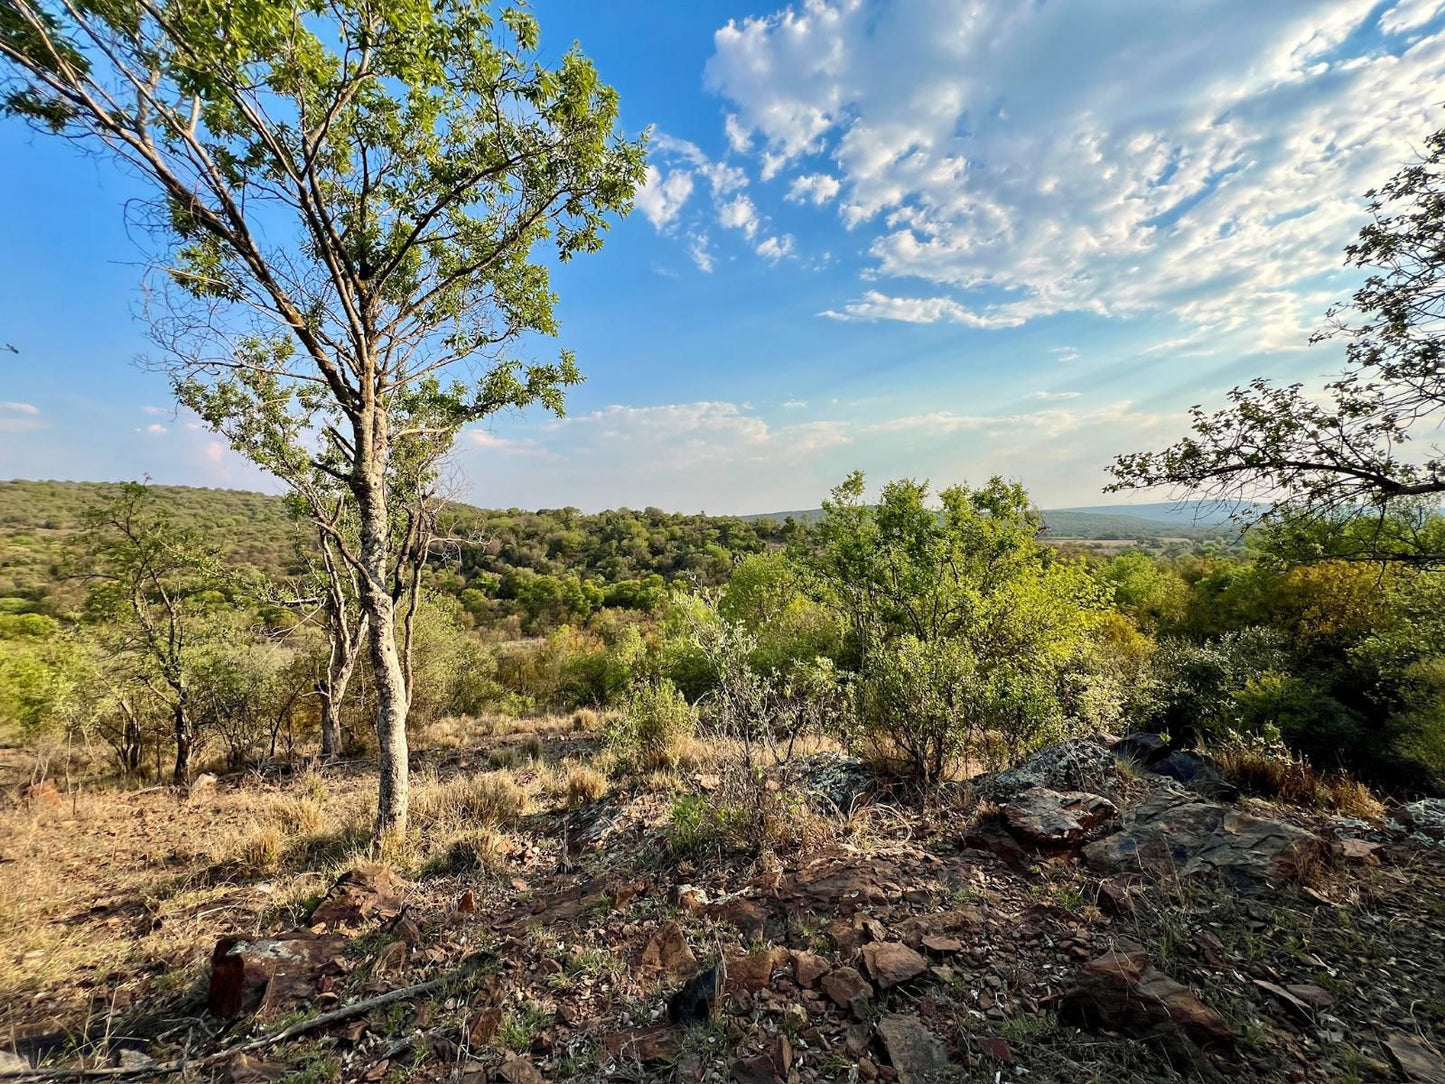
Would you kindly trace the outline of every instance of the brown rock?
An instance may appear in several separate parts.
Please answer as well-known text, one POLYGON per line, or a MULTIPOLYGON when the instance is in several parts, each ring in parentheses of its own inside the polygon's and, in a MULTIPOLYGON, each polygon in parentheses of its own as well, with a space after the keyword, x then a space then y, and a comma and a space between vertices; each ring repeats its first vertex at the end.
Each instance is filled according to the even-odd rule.
POLYGON ((893 930, 905 944, 915 948, 919 947, 926 936, 944 937, 981 925, 984 920, 982 912, 975 908, 969 907, 960 909, 910 917, 896 924, 893 930))
POLYGON ((613 1056, 648 1063, 664 1062, 671 1059, 677 1053, 677 1035, 669 1025, 656 1025, 613 1033, 604 1037, 604 1046, 613 1056))
POLYGON ((344 874, 336 881, 312 913, 309 920, 312 925, 325 923, 329 927, 359 925, 372 918, 387 920, 394 918, 401 913, 403 885, 388 868, 381 866, 359 866, 344 874))
POLYGON ((1015 838, 997 821, 990 819, 983 822, 965 836, 964 845, 993 855, 1012 867, 1021 868, 1027 864, 1028 856, 1015 838))
POLYGON ((1004 1040, 997 1038, 985 1038, 980 1041, 980 1050, 986 1055, 998 1061, 1008 1064, 1012 1064, 1013 1058, 1010 1048, 1004 1040))
POLYGON ((641 966, 646 971, 661 972, 673 978, 679 978, 691 974, 697 969, 698 961, 688 944, 686 936, 680 925, 675 922, 668 922, 657 931, 644 948, 641 959, 641 966))
POLYGON ((503 1014, 500 1006, 490 1006, 476 1012, 467 1023, 467 1034, 470 1045, 474 1047, 481 1047, 486 1045, 495 1037, 502 1021, 503 1014))
POLYGON ((457 912, 463 914, 473 914, 477 912, 478 908, 478 903, 473 889, 467 889, 458 900, 456 907, 457 912))
POLYGON ((1080 791, 1058 791, 1044 787, 1033 787, 1013 797, 1003 809, 1004 821, 1010 831, 1023 842, 1040 847, 1063 847, 1081 843, 1090 829, 1117 817, 1118 811, 1112 802, 1098 795, 1080 791))
POLYGON ((1114 879, 1109 879, 1100 883, 1097 900, 1101 910, 1108 914, 1119 916, 1132 913, 1134 908, 1133 896, 1126 885, 1114 879))
POLYGON ((779 1079, 770 1056, 766 1054, 759 1054, 751 1057, 736 1060, 732 1066, 731 1078, 739 1084, 776 1084, 779 1079))
POLYGON ((729 958, 726 962, 725 994, 731 996, 740 992, 752 993, 770 987, 775 961, 774 950, 765 949, 729 958))
POLYGON ((795 981, 804 989, 810 989, 816 986, 819 981, 830 969, 830 963, 824 958, 811 952, 795 951, 791 954, 795 981))
POLYGON ((767 911, 758 904, 744 897, 736 896, 708 905, 706 911, 710 916, 736 929, 751 941, 763 936, 768 915, 767 911))
POLYGON ((850 923, 840 918, 835 918, 828 921, 824 926, 822 932, 832 943, 840 954, 846 957, 852 954, 861 942, 861 932, 850 923))
POLYGON ((213 951, 208 993, 208 1006, 214 1015, 227 1020, 250 1008, 257 1008, 261 1016, 278 1015, 311 998, 317 991, 317 983, 333 957, 342 951, 346 941, 333 936, 319 936, 308 930, 298 930, 272 938, 248 940, 233 936, 220 939, 213 951))
POLYGON ((909 947, 898 942, 874 942, 863 947, 863 955, 869 975, 881 987, 886 989, 915 978, 927 970, 928 964, 924 957, 909 947))
POLYGON ((1066 992, 1061 1003, 1061 1013, 1087 1027, 1107 1027, 1139 1038, 1178 1034, 1201 1046, 1231 1043, 1233 1038, 1223 1018, 1199 999, 1193 992, 1152 967, 1145 951, 1112 951, 1081 967, 1075 987, 1066 992))
POLYGON ((1289 984, 1285 988, 1288 992, 1314 1009, 1326 1009, 1334 1004, 1336 998, 1329 992, 1316 984, 1289 984))
POLYGON ((878 1034, 901 1084, 932 1084, 953 1078, 953 1073, 946 1047, 912 1014, 893 1014, 882 1018, 877 1025, 878 1034))
POLYGON ((1343 838, 1334 843, 1331 848, 1332 854, 1338 859, 1347 863, 1374 866, 1380 865, 1380 860, 1376 852, 1382 844, 1354 838, 1343 838))
POLYGON ((829 972, 822 980, 822 989, 837 1006, 851 1010, 855 1016, 861 1019, 866 1016, 868 1000, 873 994, 873 989, 853 967, 842 967, 829 972))
POLYGON ((499 1077, 508 1084, 546 1084, 544 1077, 531 1061, 515 1054, 508 1054, 499 1069, 499 1077))
POLYGON ((1384 1038, 1385 1049, 1395 1066, 1406 1079, 1424 1084, 1445 1084, 1445 1057, 1423 1040, 1415 1036, 1403 1033, 1391 1033, 1384 1038))
POLYGON ((942 954, 956 953, 962 950, 962 942, 955 938, 936 934, 924 935, 921 941, 922 946, 931 953, 942 954))

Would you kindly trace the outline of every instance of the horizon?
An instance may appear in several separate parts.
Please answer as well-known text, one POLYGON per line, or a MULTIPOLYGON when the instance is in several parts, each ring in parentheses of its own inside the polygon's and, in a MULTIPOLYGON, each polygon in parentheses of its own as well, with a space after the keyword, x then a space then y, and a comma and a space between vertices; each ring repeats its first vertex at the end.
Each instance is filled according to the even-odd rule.
MULTIPOLYGON (((979 5, 968 20, 957 4, 832 0, 746 5, 713 1, 623 16, 548 0, 535 4, 549 60, 575 39, 620 96, 626 130, 653 129, 648 183, 600 253, 552 270, 562 327, 559 339, 527 342, 526 357, 574 348, 587 382, 571 393, 565 420, 534 411, 463 432, 448 478, 477 507, 698 508, 724 515, 813 506, 854 467, 875 487, 896 476, 978 484, 995 473, 1021 481, 1044 509, 1159 503, 1154 494, 1098 492, 1113 454, 1163 447, 1182 433, 1190 404, 1222 405, 1226 390, 1255 376, 1312 382, 1340 367, 1338 345, 1307 348, 1308 335, 1361 277, 1341 267, 1342 251, 1365 221, 1363 194, 1400 168, 1441 119, 1439 77, 1445 69, 1445 7, 1431 0, 1246 3, 1228 0, 1141 17, 1103 5, 979 5), (906 54, 912 79, 886 77, 906 54)), ((23 167, 0 176, 0 198, 29 212, 0 221, 0 339, 21 353, 0 352, 0 473, 280 491, 172 403, 164 379, 133 364, 148 347, 138 308, 141 271, 122 208, 142 188, 116 168, 11 122, 0 124, 0 154, 23 167)))

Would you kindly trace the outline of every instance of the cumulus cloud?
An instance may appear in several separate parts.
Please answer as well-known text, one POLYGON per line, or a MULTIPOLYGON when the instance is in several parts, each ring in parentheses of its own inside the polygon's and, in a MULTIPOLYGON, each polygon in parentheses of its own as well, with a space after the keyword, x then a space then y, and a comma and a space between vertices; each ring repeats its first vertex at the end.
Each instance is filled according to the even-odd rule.
POLYGON ((677 216, 692 194, 694 184, 691 172, 684 170, 674 170, 664 178, 656 167, 647 165, 645 184, 637 190, 635 198, 637 206, 656 229, 661 230, 668 226, 677 216))
POLYGON ((759 225, 759 218, 757 210, 751 199, 745 195, 740 195, 720 205, 718 215, 718 221, 724 228, 741 230, 750 241, 756 233, 759 225))
MULTIPOLYGON (((763 172, 828 158, 841 223, 863 233, 872 276, 934 283, 937 297, 855 301, 826 314, 841 318, 939 320, 998 327, 1068 311, 1114 318, 1173 313, 1195 339, 1273 351, 1300 346, 1335 292, 1311 289, 1311 281, 1340 267, 1340 251, 1362 221, 1360 195, 1406 162, 1424 134, 1439 124, 1439 74, 1445 67, 1441 3, 1401 0, 1383 9, 1373 0, 1228 0, 1174 7, 1155 19, 1106 3, 1020 4, 1000 0, 806 0, 773 14, 733 21, 717 31, 705 82, 727 102, 736 147, 745 135, 763 172), (1366 46, 1376 10, 1384 44, 1366 46)), ((810 171, 794 179, 789 196, 812 198, 810 171)))
POLYGON ((794 178, 790 185, 786 198, 793 202, 807 202, 821 206, 836 197, 841 187, 839 180, 831 175, 818 173, 801 175, 794 178))
POLYGON ((710 247, 710 241, 707 233, 695 233, 689 237, 688 253, 694 264, 699 270, 705 273, 711 273, 715 267, 710 247))
POLYGON ((757 254, 773 262, 793 254, 794 248, 794 238, 790 235, 785 234, 780 236, 770 236, 757 246, 757 254))

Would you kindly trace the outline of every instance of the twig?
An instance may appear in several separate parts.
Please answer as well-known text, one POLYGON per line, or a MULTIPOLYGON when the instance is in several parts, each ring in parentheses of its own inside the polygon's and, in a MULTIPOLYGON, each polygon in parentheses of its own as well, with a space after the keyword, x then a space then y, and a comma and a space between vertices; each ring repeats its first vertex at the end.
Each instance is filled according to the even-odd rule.
POLYGON ((137 1067, 88 1069, 76 1068, 49 1068, 0 1071, 0 1081, 39 1084, 50 1082, 152 1078, 174 1074, 189 1070, 203 1070, 224 1062, 240 1054, 258 1051, 407 998, 424 996, 470 977, 488 956, 479 952, 459 969, 441 977, 359 1001, 293 1024, 232 1047, 208 1055, 194 1061, 180 1060, 137 1067))

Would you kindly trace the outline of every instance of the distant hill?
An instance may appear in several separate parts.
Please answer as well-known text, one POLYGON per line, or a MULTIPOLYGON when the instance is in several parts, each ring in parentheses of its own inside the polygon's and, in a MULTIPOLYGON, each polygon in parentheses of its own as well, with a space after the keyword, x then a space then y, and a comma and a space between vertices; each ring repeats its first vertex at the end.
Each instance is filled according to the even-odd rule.
MULTIPOLYGON (((1231 509, 1213 502, 1184 502, 1176 503, 1085 507, 1042 510, 1047 537, 1099 540, 1172 538, 1201 539, 1232 535, 1236 530, 1229 521, 1231 509)), ((781 522, 788 518, 800 523, 812 523, 822 516, 822 510, 817 508, 764 514, 742 517, 749 520, 773 520, 781 522)))

